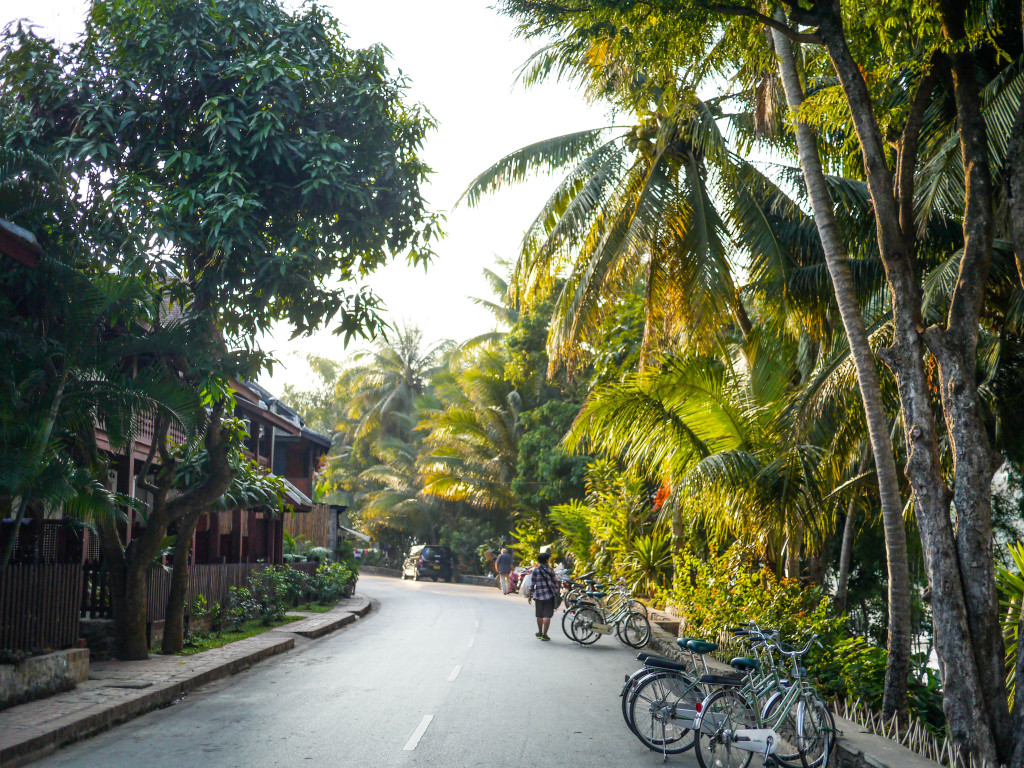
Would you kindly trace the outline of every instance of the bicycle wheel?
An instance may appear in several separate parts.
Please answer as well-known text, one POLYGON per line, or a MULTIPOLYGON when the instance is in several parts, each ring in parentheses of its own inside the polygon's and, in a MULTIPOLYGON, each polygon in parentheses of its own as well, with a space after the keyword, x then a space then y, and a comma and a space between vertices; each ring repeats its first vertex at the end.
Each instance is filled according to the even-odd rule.
POLYGON ((756 715, 745 698, 733 688, 723 688, 708 696, 702 703, 701 712, 695 726, 700 732, 701 738, 695 740, 696 746, 695 753, 702 768, 748 768, 754 753, 737 748, 733 735, 738 730, 758 727, 756 715))
POLYGON ((565 608, 564 612, 567 612, 577 606, 577 605, 584 594, 583 590, 579 588, 574 588, 567 592, 564 602, 565 608))
POLYGON ((651 638, 651 629, 650 624, 646 616, 638 612, 630 612, 622 623, 622 631, 620 635, 620 639, 629 646, 638 649, 643 648, 651 638))
POLYGON ((702 689, 683 672, 661 670, 644 678, 637 687, 630 699, 628 724, 636 737, 649 749, 666 754, 677 754, 687 751, 694 746, 694 732, 691 728, 703 695, 702 689))
POLYGON ((647 667, 642 667, 627 678, 620 694, 622 715, 627 726, 630 730, 635 732, 633 723, 630 718, 630 705, 638 692, 639 688, 648 677, 658 673, 658 670, 647 667))
POLYGON ((800 758, 804 768, 823 768, 827 765, 832 748, 836 730, 834 719, 826 704, 814 694, 797 703, 797 739, 800 750, 800 758))
POLYGON ((571 629, 572 619, 578 608, 574 607, 572 608, 568 608, 563 613, 561 623, 563 632, 569 640, 574 640, 571 629))
POLYGON ((582 645, 590 645, 597 641, 601 635, 592 628, 593 624, 602 622, 603 618, 599 612, 590 606, 582 606, 574 615, 570 626, 572 637, 576 642, 582 645))
POLYGON ((629 610, 641 613, 646 617, 649 617, 649 612, 647 606, 640 601, 634 598, 630 598, 629 603, 629 610))
POLYGON ((780 711, 785 702, 786 692, 778 692, 771 697, 763 710, 761 720, 765 727, 772 725, 779 736, 780 740, 776 747, 774 758, 778 763, 786 768, 801 768, 802 764, 800 748, 797 731, 797 706, 792 702, 783 716, 780 711))

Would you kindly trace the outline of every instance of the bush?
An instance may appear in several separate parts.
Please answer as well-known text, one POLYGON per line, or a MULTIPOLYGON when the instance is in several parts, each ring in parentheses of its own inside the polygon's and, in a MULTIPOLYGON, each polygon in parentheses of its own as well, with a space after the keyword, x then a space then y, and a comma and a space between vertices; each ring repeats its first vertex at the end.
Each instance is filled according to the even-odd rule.
POLYGON ((735 545, 722 554, 700 558, 687 553, 677 560, 676 575, 670 590, 655 590, 659 600, 672 605, 683 618, 685 633, 695 636, 715 637, 721 629, 736 625, 740 621, 752 620, 763 626, 779 630, 783 637, 796 642, 815 633, 820 635, 824 644, 828 645, 844 637, 845 619, 828 616, 828 598, 820 589, 807 587, 796 580, 780 578, 768 568, 762 566, 753 551, 735 545))
POLYGON ((256 607, 256 615, 251 618, 258 618, 263 624, 267 625, 283 618, 295 590, 293 586, 294 582, 291 574, 296 573, 292 568, 282 565, 272 565, 255 572, 249 577, 249 589, 256 607))
POLYGON ((257 615, 258 607, 249 589, 245 587, 233 587, 228 588, 229 594, 228 599, 224 612, 224 623, 228 629, 237 630, 247 621, 257 615))
POLYGON ((284 568, 283 581, 285 589, 285 599, 288 605, 293 607, 304 603, 313 590, 312 577, 304 572, 290 567, 284 568))
POLYGON ((343 597, 347 586, 356 581, 356 572, 341 563, 323 563, 318 568, 311 581, 314 600, 319 603, 324 604, 333 603, 343 597))
POLYGON ((208 602, 204 595, 199 594, 187 605, 187 614, 189 618, 189 631, 191 632, 196 624, 201 623, 205 620, 210 619, 210 629, 215 630, 219 629, 220 624, 222 620, 222 608, 216 601, 208 602))
MULTIPOLYGON (((828 597, 818 588, 810 588, 796 580, 780 578, 761 564, 753 551, 735 545, 723 554, 701 558, 688 554, 677 559, 676 577, 670 590, 657 590, 658 599, 673 607, 683 620, 681 634, 715 640, 721 631, 742 621, 752 620, 761 626, 779 631, 784 641, 801 645, 813 634, 819 634, 824 648, 812 647, 804 663, 821 694, 827 698, 840 697, 861 700, 877 711, 881 710, 888 651, 861 637, 849 637, 846 628, 846 616, 832 616, 828 597)), ((929 729, 940 730, 944 724, 938 680, 934 672, 926 667, 926 658, 915 659, 918 667, 909 684, 910 709, 929 729)))

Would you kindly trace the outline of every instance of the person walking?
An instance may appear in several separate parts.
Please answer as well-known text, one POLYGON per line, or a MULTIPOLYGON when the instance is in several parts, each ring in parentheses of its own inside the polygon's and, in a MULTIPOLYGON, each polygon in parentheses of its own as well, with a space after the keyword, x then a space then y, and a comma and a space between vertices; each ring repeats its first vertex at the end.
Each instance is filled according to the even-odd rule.
POLYGON ((502 548, 500 553, 495 562, 495 569, 498 573, 499 583, 503 595, 509 594, 510 580, 510 574, 512 570, 513 562, 513 557, 509 552, 507 548, 502 548))
POLYGON ((553 569, 548 564, 550 557, 550 552, 541 552, 537 558, 537 564, 531 571, 532 578, 531 591, 527 601, 534 603, 538 630, 535 636, 544 641, 549 641, 548 631, 555 606, 555 598, 558 592, 558 588, 553 569))

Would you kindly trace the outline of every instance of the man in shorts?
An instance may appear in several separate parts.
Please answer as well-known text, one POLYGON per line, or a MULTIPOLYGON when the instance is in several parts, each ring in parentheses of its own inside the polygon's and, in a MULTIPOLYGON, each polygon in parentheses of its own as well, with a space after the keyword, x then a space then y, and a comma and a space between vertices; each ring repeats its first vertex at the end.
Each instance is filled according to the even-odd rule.
POLYGON ((538 630, 536 637, 544 641, 549 641, 548 631, 555 606, 555 598, 558 592, 558 587, 553 569, 547 564, 550 558, 550 552, 541 552, 537 558, 537 565, 531 570, 532 580, 529 601, 534 603, 538 630))
POLYGON ((499 582, 502 593, 508 595, 510 588, 510 574, 512 570, 513 562, 513 557, 507 548, 502 548, 500 553, 495 562, 495 569, 498 574, 499 582))

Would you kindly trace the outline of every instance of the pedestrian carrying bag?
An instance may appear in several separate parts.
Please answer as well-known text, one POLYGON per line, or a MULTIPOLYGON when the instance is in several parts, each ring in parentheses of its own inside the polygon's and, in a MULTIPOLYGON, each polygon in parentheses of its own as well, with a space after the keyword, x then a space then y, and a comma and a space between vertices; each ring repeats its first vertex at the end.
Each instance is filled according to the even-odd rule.
POLYGON ((527 575, 521 580, 519 591, 520 595, 526 598, 530 598, 532 594, 532 573, 527 575))

